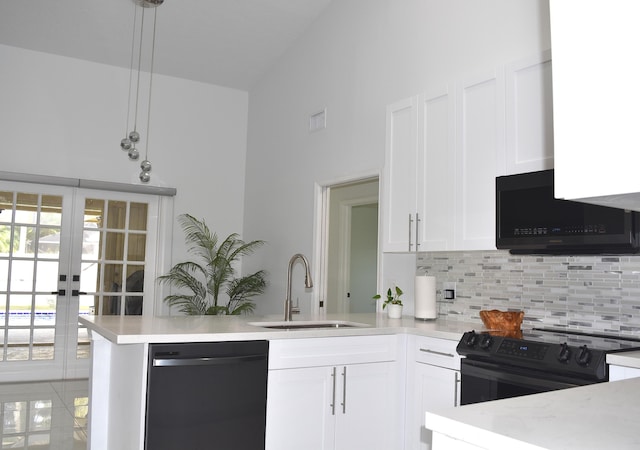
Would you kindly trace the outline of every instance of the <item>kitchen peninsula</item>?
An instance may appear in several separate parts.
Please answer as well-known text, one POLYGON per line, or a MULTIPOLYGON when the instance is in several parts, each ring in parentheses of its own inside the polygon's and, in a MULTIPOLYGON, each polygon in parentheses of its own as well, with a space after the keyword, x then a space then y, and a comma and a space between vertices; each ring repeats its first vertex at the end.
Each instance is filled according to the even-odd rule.
POLYGON ((640 436, 637 432, 637 419, 640 415, 640 377, 624 380, 579 387, 514 398, 474 404, 435 413, 427 412, 425 418, 425 426, 434 431, 433 450, 470 450, 475 449, 518 450, 583 450, 611 448, 618 450, 640 449, 640 436))
MULTIPOLYGON (((87 316, 79 319, 90 330, 92 342, 92 363, 90 385, 90 408, 89 440, 91 450, 120 448, 144 449, 144 439, 149 344, 168 343, 268 340, 270 344, 269 370, 283 368, 280 361, 291 362, 303 366, 312 359, 320 365, 335 364, 341 369, 352 360, 358 363, 349 372, 349 376, 357 377, 360 368, 369 367, 379 371, 360 382, 354 381, 350 386, 350 395, 366 383, 374 383, 373 388, 402 409, 403 402, 397 402, 404 394, 408 338, 432 338, 438 342, 448 342, 452 349, 464 332, 472 328, 481 329, 481 324, 438 320, 425 322, 407 316, 401 319, 389 319, 383 314, 351 314, 347 315, 329 315, 323 319, 355 323, 361 326, 336 328, 285 330, 264 328, 249 323, 280 321, 281 317, 207 316, 154 317, 132 316, 87 316), (311 345, 298 348, 304 352, 304 358, 299 358, 284 344, 311 345), (391 389, 379 388, 381 380, 392 380, 391 389)), ((398 414, 395 438, 394 442, 402 442, 403 414, 398 414)), ((371 402, 367 400, 364 414, 378 411, 371 410, 371 402)), ((346 419, 344 425, 336 424, 336 428, 354 428, 346 419)), ((384 428, 380 427, 381 434, 390 435, 384 428)), ((358 419, 355 424, 371 425, 358 419)), ((279 448, 274 442, 266 448, 279 448)), ((278 379, 270 374, 270 382, 278 379)), ((352 411, 358 407, 351 402, 352 411)), ((383 413, 380 420, 388 420, 383 413)), ((297 317, 294 323, 304 320, 297 317)), ((395 445, 387 448, 401 448, 395 445)))

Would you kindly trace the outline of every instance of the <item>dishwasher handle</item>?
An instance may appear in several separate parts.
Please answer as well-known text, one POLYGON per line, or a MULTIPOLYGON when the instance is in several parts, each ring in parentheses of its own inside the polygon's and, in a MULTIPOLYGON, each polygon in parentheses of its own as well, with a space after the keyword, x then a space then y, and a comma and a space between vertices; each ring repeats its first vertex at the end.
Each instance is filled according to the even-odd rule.
POLYGON ((153 367, 165 367, 188 366, 210 366, 219 365, 240 364, 250 362, 267 360, 267 354, 255 354, 253 355, 217 357, 206 357, 184 358, 153 358, 152 363, 153 367))

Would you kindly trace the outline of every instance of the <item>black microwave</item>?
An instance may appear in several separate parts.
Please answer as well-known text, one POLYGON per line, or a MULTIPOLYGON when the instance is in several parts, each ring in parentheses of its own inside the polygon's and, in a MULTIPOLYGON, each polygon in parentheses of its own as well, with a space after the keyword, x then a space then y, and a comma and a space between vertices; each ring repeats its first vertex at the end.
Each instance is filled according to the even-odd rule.
POLYGON ((554 170, 542 171, 496 177, 496 248, 501 249, 509 249, 511 253, 528 254, 624 254, 640 252, 639 235, 640 213, 617 208, 607 207, 554 198, 554 170))

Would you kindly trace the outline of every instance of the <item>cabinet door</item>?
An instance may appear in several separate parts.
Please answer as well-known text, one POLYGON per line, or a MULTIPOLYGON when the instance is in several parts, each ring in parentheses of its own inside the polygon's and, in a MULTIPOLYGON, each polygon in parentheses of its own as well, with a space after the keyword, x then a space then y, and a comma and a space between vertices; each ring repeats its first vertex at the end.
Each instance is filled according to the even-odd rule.
POLYGON ((455 190, 456 181, 454 159, 455 121, 453 96, 445 86, 444 88, 419 96, 418 157, 418 204, 419 222, 417 222, 419 251, 444 251, 453 249, 455 190))
POLYGON ((506 140, 507 174, 514 174, 549 169, 553 168, 553 105, 551 83, 551 55, 549 50, 541 55, 507 65, 506 73, 506 140))
POLYGON ((409 389, 407 416, 407 425, 409 429, 405 448, 415 450, 431 450, 432 432, 424 427, 424 413, 442 408, 458 406, 459 400, 459 371, 420 363, 413 363, 413 372, 409 389))
POLYGON ((495 250, 495 177, 505 173, 504 131, 504 78, 499 70, 485 76, 474 78, 459 84, 456 99, 457 130, 456 147, 457 168, 456 173, 456 193, 455 248, 461 250, 495 250))
POLYGON ((334 448, 335 416, 332 412, 332 407, 334 392, 334 367, 312 367, 297 369, 270 370, 268 376, 266 440, 265 449, 270 450, 297 450, 301 449, 322 450, 334 448))
POLYGON ((383 197, 382 211, 383 223, 383 252, 400 252, 415 251, 415 223, 411 223, 411 231, 409 220, 415 221, 417 174, 416 164, 417 158, 417 97, 412 97, 387 106, 385 168, 384 177, 382 181, 383 197))
POLYGON ((392 363, 374 363, 343 366, 338 366, 339 384, 337 391, 336 427, 335 450, 365 449, 370 450, 391 450, 401 448, 401 427, 398 421, 396 402, 398 397, 395 392, 396 380, 396 365, 392 363))

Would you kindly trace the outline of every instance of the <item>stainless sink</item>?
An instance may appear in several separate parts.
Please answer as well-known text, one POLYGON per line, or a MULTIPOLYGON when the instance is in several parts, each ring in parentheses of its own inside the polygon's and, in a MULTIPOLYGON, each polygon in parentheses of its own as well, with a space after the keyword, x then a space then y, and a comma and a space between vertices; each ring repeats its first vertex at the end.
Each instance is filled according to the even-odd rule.
POLYGON ((263 328, 285 330, 323 329, 332 329, 366 327, 370 327, 370 325, 363 323, 345 321, 335 320, 322 320, 318 321, 290 321, 268 322, 250 322, 247 324, 254 326, 263 328))

